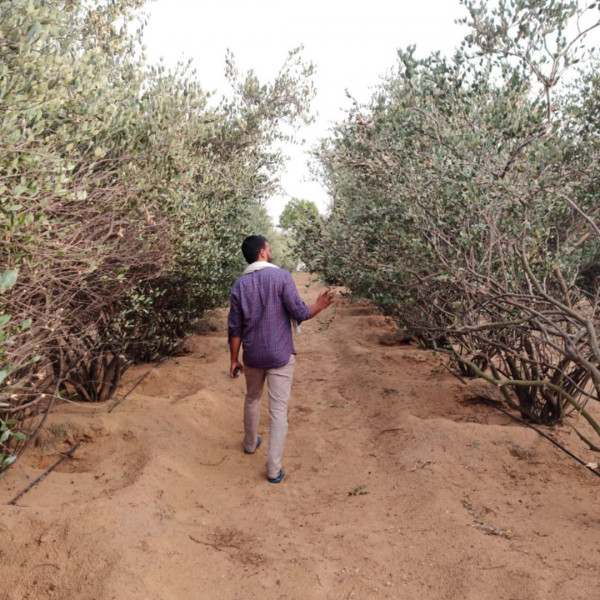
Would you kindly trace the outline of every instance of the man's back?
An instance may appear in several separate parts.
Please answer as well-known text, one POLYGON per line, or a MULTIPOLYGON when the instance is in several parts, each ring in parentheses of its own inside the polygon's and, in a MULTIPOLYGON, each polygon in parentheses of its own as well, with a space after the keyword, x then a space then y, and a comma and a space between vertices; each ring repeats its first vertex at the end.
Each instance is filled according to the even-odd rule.
POLYGON ((256 368, 278 368, 287 364, 291 355, 295 353, 290 323, 290 318, 300 322, 309 318, 311 313, 310 308, 303 302, 298 293, 293 279, 290 273, 282 269, 272 268, 265 268, 244 275, 235 282, 231 291, 231 306, 228 321, 229 337, 241 337, 244 355, 244 364, 256 368))

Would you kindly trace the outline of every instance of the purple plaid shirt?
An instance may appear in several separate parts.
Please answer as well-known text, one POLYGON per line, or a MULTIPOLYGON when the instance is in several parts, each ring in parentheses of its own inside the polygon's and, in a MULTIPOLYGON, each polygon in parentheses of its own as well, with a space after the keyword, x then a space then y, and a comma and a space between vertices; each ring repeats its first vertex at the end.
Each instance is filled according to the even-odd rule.
POLYGON ((244 365, 255 368, 277 368, 285 366, 289 361, 291 354, 295 354, 290 319, 296 319, 299 323, 310 318, 310 309, 301 299, 291 274, 283 269, 266 268, 244 275, 235 282, 231 289, 231 301, 228 319, 228 337, 238 337, 242 339, 244 365))

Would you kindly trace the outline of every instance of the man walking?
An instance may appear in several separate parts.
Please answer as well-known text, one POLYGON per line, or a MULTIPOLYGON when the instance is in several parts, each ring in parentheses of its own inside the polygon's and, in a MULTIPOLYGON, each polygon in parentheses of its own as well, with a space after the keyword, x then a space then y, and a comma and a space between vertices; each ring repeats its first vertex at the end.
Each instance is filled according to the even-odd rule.
POLYGON ((228 320, 228 333, 230 349, 230 376, 236 378, 241 371, 245 376, 247 389, 244 406, 244 453, 253 454, 263 441, 257 434, 260 415, 261 398, 265 379, 268 387, 270 424, 269 445, 266 465, 268 482, 279 483, 285 475, 281 462, 288 427, 287 416, 289 399, 293 377, 296 353, 293 345, 292 326, 297 327, 300 322, 313 317, 335 301, 335 293, 328 290, 321 293, 314 304, 309 306, 302 301, 290 273, 273 265, 269 242, 263 236, 253 235, 245 239, 242 245, 242 252, 249 265, 231 289, 231 302, 228 320), (239 359, 239 350, 243 347, 243 366, 239 359))

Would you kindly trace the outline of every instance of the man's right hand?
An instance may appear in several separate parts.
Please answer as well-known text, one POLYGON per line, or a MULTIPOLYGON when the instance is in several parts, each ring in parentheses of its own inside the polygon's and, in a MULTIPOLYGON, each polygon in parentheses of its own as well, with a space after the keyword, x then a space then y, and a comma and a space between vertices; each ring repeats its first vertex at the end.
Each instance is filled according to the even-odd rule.
POLYGON ((233 378, 237 378, 239 377, 239 373, 243 373, 244 372, 243 365, 238 361, 232 361, 230 367, 230 377, 233 378))
POLYGON ((241 344, 241 338, 237 337, 231 336, 229 340, 230 350, 230 378, 237 378, 240 372, 244 373, 243 372, 243 365, 239 361, 239 355, 241 344))

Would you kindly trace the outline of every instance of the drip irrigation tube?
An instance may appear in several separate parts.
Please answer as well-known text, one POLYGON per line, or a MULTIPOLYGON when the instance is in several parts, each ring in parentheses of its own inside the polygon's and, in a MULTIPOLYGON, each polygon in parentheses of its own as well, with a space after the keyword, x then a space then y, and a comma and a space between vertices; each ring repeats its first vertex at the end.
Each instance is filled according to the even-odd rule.
POLYGON ((39 483, 51 472, 65 460, 71 456, 79 446, 81 444, 81 440, 73 446, 64 454, 62 455, 60 459, 49 468, 26 488, 8 503, 8 505, 15 505, 17 501, 39 483))
MULTIPOLYGON (((600 477, 600 472, 597 468, 593 468, 561 444, 535 426, 525 421, 494 403, 484 398, 480 398, 485 404, 498 410, 519 423, 534 430, 540 435, 548 440, 553 444, 597 476, 600 477)), ((441 365, 445 368, 455 377, 461 381, 465 386, 468 383, 459 375, 445 365, 441 365)))
POLYGON ((163 363, 169 358, 184 344, 185 340, 184 340, 177 344, 150 369, 136 381, 130 390, 107 411, 110 413, 127 398, 148 375, 155 369, 163 363))
POLYGON ((498 410, 518 422, 534 430, 540 435, 548 440, 553 444, 597 476, 600 477, 600 473, 597 469, 590 466, 568 449, 535 426, 527 422, 492 402, 484 398, 480 398, 484 403, 498 410))
MULTIPOLYGON (((17 501, 45 478, 50 473, 66 459, 70 457, 80 445, 82 441, 79 441, 64 454, 61 457, 58 461, 49 468, 26 488, 8 503, 8 505, 15 505, 17 501)), ((136 381, 129 391, 108 410, 109 414, 130 395, 135 389, 150 373, 153 370, 163 363, 175 353, 183 344, 186 341, 184 340, 175 346, 150 369, 141 377, 136 381)))

